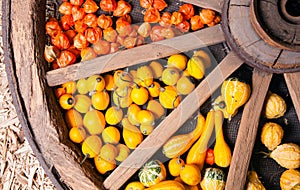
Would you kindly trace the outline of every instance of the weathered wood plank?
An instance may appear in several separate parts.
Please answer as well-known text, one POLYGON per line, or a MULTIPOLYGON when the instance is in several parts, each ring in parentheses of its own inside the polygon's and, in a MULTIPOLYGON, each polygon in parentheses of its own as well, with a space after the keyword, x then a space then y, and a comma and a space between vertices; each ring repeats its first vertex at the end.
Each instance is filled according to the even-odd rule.
POLYGON ((236 142, 233 153, 232 161, 230 166, 225 189, 229 190, 236 189, 244 189, 248 169, 256 137, 261 112, 263 105, 268 89, 272 76, 272 74, 260 71, 255 69, 253 73, 252 80, 252 92, 251 96, 249 100, 245 105, 240 125, 236 142))
POLYGON ((4 20, 7 28, 3 30, 6 46, 5 61, 8 72, 11 91, 14 98, 14 104, 18 112, 18 116, 25 134, 35 154, 48 175, 55 185, 57 189, 63 189, 63 185, 70 187, 72 189, 101 189, 102 181, 102 177, 96 173, 96 171, 89 169, 93 166, 88 161, 82 165, 76 160, 83 156, 75 144, 70 142, 67 138, 68 130, 53 92, 53 89, 49 88, 44 80, 46 67, 44 63, 43 52, 45 42, 45 35, 42 29, 45 25, 45 1, 41 0, 26 0, 22 1, 12 0, 8 2, 5 0, 5 10, 11 13, 6 15, 4 20))
POLYGON ((295 108, 298 118, 299 122, 300 120, 300 80, 299 82, 300 76, 300 72, 296 72, 298 73, 285 73, 284 75, 287 86, 295 108))
POLYGON ((184 99, 176 109, 172 111, 138 147, 129 156, 126 160, 122 162, 104 182, 104 186, 108 189, 119 189, 141 166, 169 139, 196 111, 211 95, 222 83, 226 78, 242 65, 243 61, 234 54, 236 53, 230 52, 219 65, 199 84, 195 90, 184 99))
POLYGON ((92 60, 86 61, 72 65, 67 67, 54 70, 47 72, 46 78, 49 86, 54 86, 70 81, 72 81, 87 77, 92 75, 106 72, 138 64, 144 62, 152 60, 169 56, 173 54, 220 43, 224 41, 224 37, 220 24, 212 27, 207 28, 191 33, 180 36, 170 39, 137 47, 130 49, 99 57, 92 60))
POLYGON ((206 8, 208 8, 214 10, 218 12, 221 12, 222 11, 223 3, 224 3, 223 0, 180 0, 183 2, 195 5, 199 7, 206 8))
POLYGON ((282 52, 278 58, 273 66, 273 68, 281 68, 285 69, 286 68, 290 68, 292 64, 294 68, 298 67, 299 69, 300 65, 300 52, 290 51, 286 50, 282 50, 282 52))

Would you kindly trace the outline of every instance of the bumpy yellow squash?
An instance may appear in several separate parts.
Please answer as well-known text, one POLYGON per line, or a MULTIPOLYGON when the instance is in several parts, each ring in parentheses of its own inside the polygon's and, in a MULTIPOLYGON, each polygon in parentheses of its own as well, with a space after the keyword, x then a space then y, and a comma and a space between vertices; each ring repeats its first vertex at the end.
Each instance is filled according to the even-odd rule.
POLYGON ((295 169, 300 167, 300 146, 296 145, 298 144, 290 143, 287 143, 279 145, 276 149, 275 149, 271 152, 270 157, 274 159, 278 164, 285 168, 290 169, 295 169))
POLYGON ((265 190, 265 188, 262 183, 259 179, 257 173, 254 171, 248 171, 247 177, 246 190, 265 190))
POLYGON ((280 178, 280 186, 282 190, 299 190, 300 188, 300 172, 296 170, 292 169, 290 169, 283 172, 280 178))
POLYGON ((229 120, 231 119, 232 115, 234 115, 238 108, 245 104, 248 100, 250 96, 251 90, 249 85, 243 82, 236 78, 229 78, 223 82, 221 89, 221 93, 224 98, 224 99, 226 106, 227 112, 229 115, 229 120))

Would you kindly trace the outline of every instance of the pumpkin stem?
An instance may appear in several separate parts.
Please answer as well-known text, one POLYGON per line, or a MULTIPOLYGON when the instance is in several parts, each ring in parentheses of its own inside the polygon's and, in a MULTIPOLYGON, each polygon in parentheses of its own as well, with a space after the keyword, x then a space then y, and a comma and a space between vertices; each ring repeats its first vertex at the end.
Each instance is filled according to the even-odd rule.
POLYGON ((263 158, 266 158, 270 156, 271 152, 268 152, 260 151, 255 154, 263 154, 264 155, 263 158))
POLYGON ((85 156, 81 162, 80 163, 81 166, 85 161, 88 157, 89 158, 90 155, 89 154, 85 154, 85 156))

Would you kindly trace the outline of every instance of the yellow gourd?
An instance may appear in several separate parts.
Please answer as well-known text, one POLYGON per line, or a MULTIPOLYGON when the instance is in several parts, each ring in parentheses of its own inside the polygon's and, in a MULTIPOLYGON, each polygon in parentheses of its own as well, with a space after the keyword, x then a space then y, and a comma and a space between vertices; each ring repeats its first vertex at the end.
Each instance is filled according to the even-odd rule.
POLYGON ((248 100, 250 96, 251 90, 249 85, 243 82, 236 78, 229 78, 223 82, 221 89, 221 93, 224 98, 224 99, 226 106, 227 113, 229 114, 229 121, 235 113, 239 107, 243 106, 248 100))
POLYGON ((183 95, 187 95, 193 91, 195 87, 195 85, 192 80, 192 78, 193 77, 183 76, 177 81, 176 88, 178 92, 179 93, 183 95))
POLYGON ((169 109, 173 109, 177 107, 181 101, 181 97, 179 96, 177 91, 175 87, 171 86, 166 86, 166 87, 162 89, 159 95, 159 101, 164 108, 169 109))
POLYGON ((139 129, 135 126, 130 123, 128 119, 129 118, 123 118, 122 121, 123 131, 122 133, 124 141, 127 147, 131 149, 135 149, 143 140, 143 136, 139 129))
POLYGON ((269 150, 273 150, 280 144, 284 134, 284 132, 281 126, 276 123, 272 122, 268 122, 266 123, 265 123, 262 129, 261 137, 261 141, 269 150))
POLYGON ((140 124, 137 118, 137 114, 140 110, 141 112, 141 108, 137 105, 133 103, 133 104, 130 105, 127 110, 127 117, 131 124, 136 125, 136 126, 140 125, 140 124))
POLYGON ((162 64, 156 61, 152 61, 149 65, 150 69, 151 68, 154 80, 155 79, 159 79, 162 75, 163 70, 163 66, 161 65, 162 64))
POLYGON ((137 77, 140 81, 140 82, 139 86, 140 85, 144 87, 149 87, 153 82, 153 74, 151 68, 148 66, 142 66, 137 69, 137 77))
POLYGON ((270 157, 274 159, 278 164, 285 168, 290 169, 295 169, 300 167, 300 146, 296 145, 298 144, 290 143, 286 143, 278 146, 271 152, 270 157))
POLYGON ((282 190, 299 190, 300 188, 300 172, 296 170, 292 169, 290 169, 283 172, 280 178, 280 186, 282 190))
POLYGON ((173 180, 166 180, 164 181, 163 181, 159 183, 148 188, 145 189, 147 190, 185 190, 185 189, 184 185, 177 181, 173 180))
POLYGON ((176 85, 176 84, 180 77, 180 73, 177 68, 173 67, 169 67, 165 69, 163 70, 165 71, 163 71, 161 79, 164 84, 171 86, 176 85))
POLYGON ((233 115, 237 115, 236 114, 238 110, 235 110, 237 111, 233 114, 231 115, 229 115, 227 111, 226 106, 224 99, 224 97, 222 96, 218 96, 214 101, 212 104, 214 110, 221 110, 223 113, 224 118, 229 119, 230 116, 231 118, 235 116, 233 115))
POLYGON ((208 143, 214 128, 215 118, 215 112, 216 111, 212 110, 208 112, 206 119, 205 125, 202 133, 200 137, 196 142, 190 149, 186 158, 186 163, 189 164, 197 164, 200 169, 200 171, 203 167, 205 159, 207 147, 208 143))
POLYGON ((141 182, 137 181, 132 181, 134 182, 130 182, 126 187, 125 190, 144 190, 145 188, 143 184, 141 182))
POLYGON ((207 68, 211 67, 212 63, 210 62, 212 62, 210 56, 207 51, 203 50, 197 50, 199 51, 194 51, 194 52, 193 56, 202 58, 205 68, 207 68))
POLYGON ((149 101, 148 102, 147 107, 146 109, 150 111, 151 111, 155 118, 155 119, 159 119, 166 115, 166 109, 160 104, 158 100, 151 100, 149 101))
POLYGON ((64 95, 60 96, 59 101, 60 106, 64 109, 67 110, 71 109, 75 104, 75 100, 73 96, 69 94, 62 94, 64 95))
POLYGON ((191 58, 190 58, 187 64, 187 70, 190 76, 194 77, 194 78, 199 80, 203 78, 205 74, 205 68, 203 60, 200 57, 194 56, 191 58))
POLYGON ((205 123, 205 119, 203 115, 200 113, 199 112, 197 119, 197 124, 195 129, 191 132, 187 134, 182 134, 174 136, 173 136, 164 144, 163 148, 163 152, 166 157, 170 158, 174 158, 179 156, 185 153, 200 136, 204 128, 205 123))
POLYGON ((120 70, 118 70, 114 72, 114 77, 113 75, 114 81, 114 83, 117 87, 122 88, 131 86, 132 82, 132 76, 127 72, 120 70))
POLYGON ((264 112, 263 110, 264 116, 268 119, 275 119, 280 117, 283 116, 286 111, 286 105, 285 101, 282 97, 277 94, 270 92, 269 92, 267 96, 264 108, 264 112))
POLYGON ((130 105, 131 105, 133 101, 132 100, 130 96, 132 89, 132 88, 127 86, 125 87, 118 87, 113 93, 112 98, 113 96, 113 101, 115 105, 120 107, 122 108, 126 108, 130 105))
POLYGON ((259 179, 257 173, 254 171, 248 171, 247 178, 246 186, 246 190, 265 190, 265 188, 262 183, 259 179))
POLYGON ((230 164, 232 157, 231 150, 227 143, 225 141, 222 128, 223 120, 223 115, 222 111, 218 110, 216 111, 215 112, 215 124, 216 140, 214 148, 214 156, 216 165, 220 166, 221 167, 228 167, 230 164))

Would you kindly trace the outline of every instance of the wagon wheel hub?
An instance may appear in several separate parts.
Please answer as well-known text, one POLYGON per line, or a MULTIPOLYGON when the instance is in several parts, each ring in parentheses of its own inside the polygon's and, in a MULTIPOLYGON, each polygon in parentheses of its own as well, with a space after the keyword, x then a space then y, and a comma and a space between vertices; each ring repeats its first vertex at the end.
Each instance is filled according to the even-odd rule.
POLYGON ((300 1, 287 0, 265 1, 256 0, 242 1, 233 1, 225 0, 223 10, 223 26, 226 39, 228 43, 237 54, 248 64, 252 66, 268 72, 277 73, 294 72, 300 70, 300 1))

